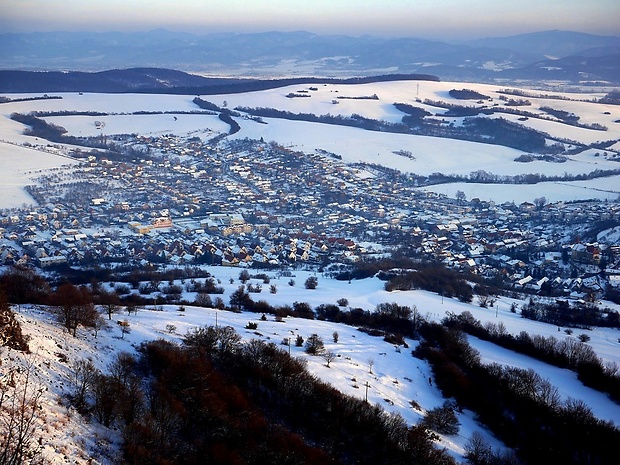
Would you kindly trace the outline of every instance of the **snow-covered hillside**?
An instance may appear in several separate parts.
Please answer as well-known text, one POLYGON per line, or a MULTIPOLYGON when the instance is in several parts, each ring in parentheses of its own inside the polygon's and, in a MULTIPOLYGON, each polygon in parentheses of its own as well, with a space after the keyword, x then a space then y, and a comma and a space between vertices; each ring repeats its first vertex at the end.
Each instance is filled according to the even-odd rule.
MULTIPOLYGON (((45 410, 36 437, 42 436, 45 455, 54 463, 87 463, 90 458, 106 463, 113 463, 121 441, 116 432, 95 424, 90 424, 66 404, 63 396, 71 391, 68 375, 73 361, 88 358, 104 372, 119 351, 133 352, 141 342, 161 338, 178 342, 188 330, 205 325, 232 326, 246 341, 255 338, 273 342, 286 351, 290 348, 281 344, 282 340, 300 335, 305 339, 312 334, 318 334, 337 356, 327 368, 325 359, 305 353, 303 347, 290 346, 291 355, 307 359, 309 370, 344 393, 381 405, 386 411, 398 413, 410 424, 418 423, 426 411, 441 405, 444 399, 432 381, 432 373, 427 363, 410 355, 417 341, 407 340, 408 348, 398 348, 378 337, 373 337, 355 328, 324 321, 289 318, 277 322, 271 315, 264 321, 260 314, 228 312, 214 309, 186 306, 182 312, 177 304, 143 308, 136 315, 116 314, 108 326, 95 337, 92 331, 81 330, 76 339, 62 330, 46 309, 27 306, 16 309, 25 333, 31 336, 30 347, 33 353, 28 358, 44 387, 45 410), (128 320, 131 332, 122 335, 117 320, 128 320), (256 330, 246 329, 248 322, 257 323, 256 330), (334 343, 333 332, 338 332, 338 341, 334 343)), ((383 289, 383 282, 375 278, 351 282, 334 280, 318 275, 318 287, 314 290, 305 289, 302 283, 311 273, 298 271, 293 278, 297 284, 290 286, 288 278, 271 277, 279 292, 253 295, 254 300, 263 299, 272 304, 291 304, 296 301, 309 303, 312 307, 324 303, 333 304, 342 297, 349 299, 349 306, 371 310, 381 302, 394 302, 415 307, 429 320, 438 321, 449 312, 469 311, 483 322, 502 322, 510 333, 516 334, 522 331, 561 338, 556 326, 526 320, 509 310, 513 300, 501 298, 495 307, 487 309, 449 299, 424 291, 388 292, 383 289)), ((571 371, 557 368, 470 337, 471 345, 479 350, 485 363, 495 362, 525 368, 532 368, 558 388, 562 397, 582 400, 591 407, 596 416, 620 425, 620 407, 602 394, 584 386, 571 371)), ((447 448, 457 459, 462 457, 464 447, 473 431, 479 431, 496 448, 504 447, 475 422, 472 412, 459 413, 460 429, 458 435, 441 437, 438 446, 447 448)), ((619 334, 617 330, 596 328, 587 332, 591 338, 589 343, 603 361, 620 363, 619 334)), ((226 303, 238 285, 238 269, 218 267, 210 270, 226 291, 222 298, 226 303)), ((4 349, 2 371, 25 360, 21 354, 4 349)), ((192 299, 193 295, 185 293, 184 298, 192 299)))
MULTIPOLYGON (((562 164, 539 160, 523 163, 514 161, 523 151, 497 145, 425 136, 387 133, 316 123, 268 118, 261 124, 250 119, 236 118, 242 129, 233 138, 263 138, 309 154, 322 149, 340 155, 343 161, 374 163, 421 175, 436 173, 464 175, 480 170, 497 175, 540 173, 548 176, 569 174, 574 175, 619 168, 614 153, 605 149, 584 151, 570 156, 562 164), (397 156, 396 151, 409 151, 414 157, 397 156)), ((16 143, 42 143, 21 134, 23 126, 8 118, 12 112, 26 113, 36 111, 103 112, 108 116, 51 116, 46 121, 65 127, 71 136, 92 136, 135 133, 142 135, 176 134, 182 136, 196 136, 206 140, 227 131, 228 127, 214 115, 180 114, 134 114, 138 112, 189 112, 199 110, 189 96, 130 94, 59 94, 63 98, 4 103, 0 108, 0 139, 16 143)), ((468 83, 417 81, 398 81, 353 85, 335 84, 312 86, 294 86, 249 93, 208 96, 204 98, 225 107, 267 107, 290 112, 350 116, 354 114, 373 119, 399 123, 404 114, 393 106, 394 102, 406 103, 426 110, 445 122, 458 126, 464 121, 462 117, 442 116, 446 110, 424 103, 426 99, 464 106, 479 106, 480 102, 450 97, 449 90, 468 88, 487 96, 492 100, 483 102, 487 107, 504 106, 506 98, 500 86, 468 83), (302 90, 307 98, 286 98, 302 90), (377 95, 377 99, 359 98, 377 95)), ((500 113, 493 115, 548 133, 551 138, 548 144, 563 138, 589 145, 598 141, 620 140, 620 111, 617 105, 592 103, 604 93, 554 93, 554 98, 527 97, 531 105, 519 108, 547 119, 500 113), (609 128, 605 131, 567 125, 541 109, 547 107, 578 116, 580 124, 597 124, 609 128)), ((536 191, 551 201, 591 198, 617 199, 617 177, 590 181, 563 183, 538 183, 536 191)), ((453 196, 456 190, 464 190, 468 198, 477 197, 498 202, 532 200, 528 186, 467 185, 435 185, 434 190, 453 196)), ((28 168, 18 168, 17 174, 22 177, 29 171, 51 164, 60 165, 63 160, 40 162, 33 158, 28 168)), ((4 143, 0 163, 10 165, 11 155, 4 143)), ((5 198, 11 199, 18 195, 10 191, 5 198)), ((3 172, 2 179, 14 175, 3 172)), ((26 95, 11 95, 16 99, 26 95)))

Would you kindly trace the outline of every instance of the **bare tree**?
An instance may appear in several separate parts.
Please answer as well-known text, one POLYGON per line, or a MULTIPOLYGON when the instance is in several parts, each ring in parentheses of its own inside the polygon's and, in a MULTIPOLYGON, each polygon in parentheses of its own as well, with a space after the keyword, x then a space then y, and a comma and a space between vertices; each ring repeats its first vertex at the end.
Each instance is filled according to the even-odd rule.
POLYGON ((75 390, 71 400, 73 404, 78 410, 83 409, 86 405, 86 397, 87 393, 92 387, 97 377, 100 373, 91 360, 82 359, 74 362, 68 374, 69 381, 75 390))
POLYGON ((137 416, 142 406, 144 392, 141 384, 140 377, 136 375, 137 360, 135 356, 126 352, 120 352, 109 366, 110 376, 120 386, 118 403, 119 413, 128 425, 137 416))
POLYGON ((108 292, 100 293, 99 300, 103 309, 108 316, 108 320, 112 320, 112 315, 119 312, 121 307, 120 303, 120 299, 116 293, 108 292))
POLYGON ((206 307, 211 307, 213 306, 213 302, 211 297, 208 293, 200 292, 199 292, 196 297, 194 303, 199 306, 206 307))
POLYGON ((418 338, 418 333, 421 327, 424 322, 424 319, 420 313, 416 305, 412 305, 411 310, 411 315, 410 317, 414 340, 418 338))
POLYGON ((326 350, 322 355, 323 359, 326 361, 326 365, 328 368, 330 367, 330 363, 335 360, 337 356, 336 353, 331 350, 326 350))
POLYGON ((60 321, 75 338, 78 326, 93 326, 94 321, 99 315, 95 308, 88 290, 84 288, 79 288, 72 284, 67 283, 60 286, 52 296, 52 300, 55 308, 59 316, 60 321))
POLYGON ((121 385, 112 377, 101 374, 96 377, 92 389, 94 401, 93 411, 98 421, 102 423, 105 427, 109 427, 116 416, 118 411, 118 406, 122 396, 122 392, 121 385))
POLYGON ((41 400, 43 390, 40 382, 34 373, 34 363, 30 360, 26 360, 25 367, 19 368, 10 368, 0 374, 0 464, 41 463, 42 447, 41 443, 36 441, 37 422, 42 415, 41 400))
POLYGON ((542 210, 545 205, 547 202, 547 201, 546 197, 543 196, 535 199, 534 198, 534 203, 537 210, 542 210))
POLYGON ((488 463, 492 453, 491 447, 479 431, 474 431, 468 440, 465 446, 465 457, 469 463, 474 465, 488 463))
POLYGON ((92 324, 92 327, 94 331, 94 335, 96 339, 98 335, 98 332, 102 329, 106 328, 108 326, 105 320, 101 315, 97 315, 92 324))
POLYGON ((478 302, 480 307, 485 308, 491 307, 495 304, 495 300, 492 296, 488 295, 478 295, 478 302))
POLYGON ((239 275, 239 280, 244 284, 250 279, 250 275, 248 271, 245 269, 241 271, 239 275))

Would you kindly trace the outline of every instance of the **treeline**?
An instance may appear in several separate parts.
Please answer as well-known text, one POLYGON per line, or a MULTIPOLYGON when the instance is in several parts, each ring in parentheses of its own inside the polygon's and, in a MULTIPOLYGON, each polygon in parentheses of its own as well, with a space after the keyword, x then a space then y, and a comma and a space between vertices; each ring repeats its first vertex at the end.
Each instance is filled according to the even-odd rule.
POLYGON ((539 335, 530 336, 527 332, 523 331, 515 336, 509 333, 503 324, 488 323, 483 326, 480 321, 475 319, 471 313, 466 311, 459 314, 449 312, 442 321, 443 325, 449 328, 456 328, 481 339, 486 340, 513 351, 524 354, 550 364, 575 371, 584 385, 608 394, 615 402, 620 403, 620 368, 615 364, 606 365, 596 354, 592 347, 576 338, 568 336, 561 340, 551 336, 546 337, 539 335))
POLYGON ((284 119, 298 121, 303 121, 354 127, 375 131, 399 133, 408 133, 409 129, 406 125, 399 123, 392 123, 384 121, 367 118, 353 113, 350 117, 339 115, 317 115, 310 113, 297 113, 266 107, 253 108, 247 107, 236 107, 235 109, 255 116, 284 119))
POLYGON ((446 268, 443 264, 434 262, 425 262, 404 257, 400 258, 396 257, 391 259, 367 260, 358 262, 349 270, 341 272, 335 275, 336 279, 341 280, 362 279, 375 276, 382 280, 386 281, 384 287, 386 291, 421 289, 436 293, 446 298, 456 298, 463 302, 471 302, 475 293, 486 295, 499 292, 499 290, 484 284, 480 277, 446 268), (476 283, 474 288, 472 283, 476 283))
POLYGON ((203 464, 206 460, 213 464, 245 463, 250 464, 280 463, 331 464, 431 464, 451 465, 456 463, 446 452, 434 446, 435 435, 424 426, 409 426, 400 415, 388 414, 380 407, 343 394, 308 372, 303 361, 292 357, 272 343, 255 340, 244 343, 232 328, 207 326, 186 333, 181 345, 162 340, 144 343, 139 349, 139 358, 121 352, 110 366, 109 374, 100 373, 89 361, 78 361, 73 367, 76 374, 71 401, 80 403, 82 413, 91 413, 106 427, 120 427, 124 438, 123 458, 127 464, 203 464))
MULTIPOLYGON (((341 299, 335 304, 321 304, 314 308, 309 303, 296 301, 289 305, 274 306, 263 300, 254 301, 251 296, 253 287, 242 285, 230 296, 229 307, 224 306, 220 308, 235 311, 245 311, 266 315, 274 315, 277 321, 289 317, 299 318, 312 320, 316 319, 354 326, 378 336, 383 336, 388 340, 398 344, 404 344, 402 337, 417 337, 417 329, 421 321, 417 308, 393 303, 381 304, 371 311, 360 308, 349 308, 347 299, 341 299)), ((211 307, 214 303, 210 298, 205 300, 205 296, 199 295, 193 304, 211 307)))
POLYGON ((223 111, 223 108, 220 107, 214 103, 200 98, 201 97, 196 97, 191 101, 195 104, 201 108, 207 110, 211 111, 218 112, 218 113, 223 111))
POLYGON ((416 270, 407 270, 401 271, 397 270, 387 271, 383 271, 378 274, 379 278, 387 281, 384 288, 388 291, 422 289, 440 294, 447 298, 455 297, 464 302, 471 302, 473 299, 473 290, 470 284, 466 281, 464 276, 455 271, 440 265, 429 264, 423 266, 419 264, 416 270))
POLYGON ((455 99, 470 100, 491 100, 491 97, 480 93, 474 90, 470 89, 463 89, 459 90, 455 89, 449 90, 449 95, 455 99))
POLYGON ((427 266, 418 261, 414 260, 406 256, 402 256, 394 254, 390 257, 383 257, 378 259, 368 258, 353 263, 350 268, 345 271, 337 272, 333 277, 338 280, 364 279, 375 276, 380 272, 387 272, 393 269, 416 269, 421 266, 427 266))
POLYGON ((601 103, 608 104, 620 105, 620 91, 616 90, 610 92, 603 97, 597 102, 601 103))
MULTIPOLYGON (((482 114, 491 115, 497 113, 506 113, 521 116, 526 119, 529 118, 533 118, 546 121, 557 122, 557 119, 553 119, 553 118, 529 111, 521 110, 505 106, 501 107, 486 108, 481 111, 482 114)), ((573 119, 569 118, 565 119, 560 118, 560 123, 581 128, 602 131, 608 131, 607 127, 599 123, 580 123, 578 115, 573 119)), ((515 106, 514 102, 512 106, 515 106)), ((545 107, 541 107, 542 110, 545 107)))
POLYGON ((218 113, 207 111, 187 111, 177 110, 155 111, 141 111, 113 113, 92 111, 59 110, 61 111, 33 111, 28 114, 39 118, 61 116, 106 116, 129 115, 160 115, 164 114, 181 115, 214 115, 218 113))
POLYGON ((446 268, 442 263, 421 261, 405 257, 384 258, 376 260, 362 260, 352 265, 351 269, 337 273, 334 277, 339 280, 363 279, 375 276, 382 280, 386 281, 384 288, 388 291, 421 289, 436 293, 448 298, 455 297, 464 302, 469 302, 473 300, 474 290, 471 283, 476 283, 475 288, 476 292, 485 294, 498 292, 494 288, 484 285, 480 277, 446 268))
POLYGON ((457 117, 470 116, 475 116, 481 113, 485 108, 481 106, 467 106, 449 103, 442 101, 433 100, 429 99, 426 99, 422 102, 427 105, 449 110, 445 113, 441 114, 437 114, 436 116, 453 116, 457 117))
MULTIPOLYGON (((532 370, 527 370, 495 364, 487 365, 482 364, 478 353, 467 342, 463 333, 455 328, 447 328, 438 324, 431 323, 421 326, 423 340, 413 353, 417 357, 428 360, 432 367, 436 383, 446 397, 453 397, 461 407, 474 411, 477 419, 484 424, 506 445, 516 451, 518 458, 526 465, 555 463, 572 464, 611 464, 615 462, 610 446, 620 441, 620 431, 611 423, 597 419, 587 405, 574 399, 561 400, 556 388, 532 370)), ((468 451, 469 463, 484 464, 495 463, 488 454, 488 447, 471 447, 468 451)))
POLYGON ((498 93, 503 94, 512 95, 530 98, 536 98, 558 100, 572 101, 589 102, 586 100, 573 99, 565 96, 559 95, 545 94, 541 94, 520 89, 512 89, 506 88, 498 91, 498 93))
POLYGON ((531 101, 530 101, 526 99, 516 99, 508 98, 504 95, 500 95, 498 100, 504 101, 506 106, 531 106, 531 101))
MULTIPOLYGON (((170 270, 165 273, 134 271, 122 278, 128 284, 117 282, 114 293, 103 289, 93 275, 87 285, 88 276, 81 277, 82 285, 66 281, 61 282, 54 291, 44 278, 28 269, 14 268, 0 275, 0 292, 4 293, 8 302, 15 304, 29 303, 50 306, 50 310, 56 313, 59 323, 75 335, 79 327, 95 328, 100 322, 100 314, 94 309, 97 305, 111 320, 112 314, 119 313, 124 306, 128 313, 136 311, 142 306, 153 304, 152 293, 159 293, 158 304, 175 303, 179 305, 193 305, 236 312, 247 311, 265 315, 274 315, 277 320, 290 317, 325 320, 375 330, 375 335, 383 335, 393 340, 401 341, 402 337, 415 337, 420 318, 416 308, 391 304, 380 305, 373 311, 347 307, 346 299, 341 299, 338 304, 322 304, 313 309, 307 302, 294 302, 290 305, 273 306, 264 300, 254 300, 251 296, 262 291, 261 286, 257 284, 240 285, 231 295, 228 304, 220 296, 225 290, 209 275, 202 282, 192 278, 183 285, 187 291, 196 293, 195 301, 191 302, 180 299, 184 288, 171 282, 176 279, 183 280, 191 276, 182 270, 170 270), (139 293, 131 293, 132 288, 139 293)), ((261 274, 253 276, 268 283, 268 276, 261 274)), ((269 292, 278 292, 274 284, 269 292)))
POLYGON ((228 135, 232 135, 240 131, 240 126, 231 116, 240 116, 239 114, 230 110, 226 108, 219 107, 219 106, 209 101, 201 99, 200 97, 196 97, 193 99, 193 103, 200 107, 200 108, 218 113, 219 119, 229 125, 230 127, 228 135))
POLYGON ((405 81, 411 80, 432 81, 439 81, 438 77, 432 75, 420 74, 391 74, 386 75, 359 77, 339 79, 340 78, 324 78, 310 77, 279 79, 262 80, 252 79, 237 79, 225 84, 215 84, 207 86, 193 87, 178 87, 162 89, 142 89, 132 90, 132 92, 147 93, 159 93, 189 95, 210 95, 231 94, 251 92, 266 90, 295 85, 314 84, 362 84, 378 82, 405 81))
POLYGON ((404 103, 399 103, 397 102, 392 105, 397 109, 409 115, 414 118, 419 119, 423 118, 427 116, 432 116, 432 114, 424 109, 419 107, 404 103))
POLYGON ((232 117, 229 111, 222 111, 218 116, 220 120, 228 124, 230 127, 228 134, 232 135, 240 131, 240 126, 232 117))
POLYGON ((495 144, 510 147, 528 152, 543 153, 557 153, 563 151, 562 146, 546 146, 546 137, 540 132, 502 118, 466 118, 463 122, 463 130, 471 133, 473 138, 480 137, 491 137, 495 144))
POLYGON ((615 311, 609 309, 605 312, 600 310, 594 305, 576 303, 571 306, 567 300, 557 300, 553 303, 546 303, 530 298, 528 302, 521 307, 521 315, 525 318, 537 321, 541 321, 559 326, 563 326, 581 328, 588 328, 592 326, 609 327, 613 327, 620 328, 620 315, 615 311))
POLYGON ((3 103, 21 102, 30 101, 43 100, 58 99, 62 99, 62 96, 49 96, 46 94, 42 96, 27 97, 19 98, 11 98, 3 96, 0 96, 0 104, 3 103))
POLYGON ((539 109, 567 123, 568 124, 572 124, 577 123, 580 117, 572 113, 562 110, 555 109, 551 107, 545 106, 539 107, 539 109))
POLYGON ((373 94, 369 96, 338 96, 337 99, 341 99, 360 100, 379 100, 379 98, 377 94, 373 94))
POLYGON ((33 115, 28 114, 12 113, 11 115, 11 119, 26 125, 30 126, 30 129, 25 130, 24 134, 42 138, 52 142, 65 143, 78 143, 76 138, 70 136, 66 136, 67 130, 63 127, 49 123, 33 115))
POLYGON ((106 112, 90 111, 59 110, 57 111, 33 111, 28 114, 30 115, 39 118, 61 116, 108 116, 111 114, 106 112))
MULTIPOLYGON (((444 183, 447 179, 451 182, 479 183, 496 184, 535 184, 541 182, 576 181, 588 180, 605 177, 620 175, 620 169, 610 170, 605 170, 597 169, 589 173, 575 174, 566 173, 562 175, 547 175, 539 173, 528 173, 510 176, 511 175, 499 175, 481 170, 474 171, 467 175, 458 175, 454 174, 448 175, 444 175, 439 179, 444 183)), ((440 173, 433 173, 436 178, 440 173)))
POLYGON ((562 155, 541 155, 525 154, 521 154, 513 160, 516 162, 525 163, 529 163, 535 161, 543 161, 553 163, 564 163, 569 160, 566 156, 562 155))

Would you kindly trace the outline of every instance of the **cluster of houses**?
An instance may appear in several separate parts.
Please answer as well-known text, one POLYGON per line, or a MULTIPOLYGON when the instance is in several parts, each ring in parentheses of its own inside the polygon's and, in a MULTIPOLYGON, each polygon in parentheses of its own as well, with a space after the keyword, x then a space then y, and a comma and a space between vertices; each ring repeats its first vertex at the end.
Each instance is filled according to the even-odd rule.
POLYGON ((115 162, 95 153, 75 168, 46 172, 29 191, 40 206, 0 211, 0 265, 19 264, 44 268, 66 264, 82 266, 125 263, 211 264, 238 266, 324 266, 331 263, 351 264, 367 255, 402 250, 417 256, 443 261, 446 265, 487 276, 500 276, 517 288, 535 292, 553 289, 568 293, 601 295, 607 286, 617 286, 620 266, 619 244, 581 241, 578 236, 594 223, 620 224, 620 203, 600 202, 536 205, 528 202, 499 204, 472 199, 468 202, 421 190, 407 176, 372 165, 348 165, 327 153, 302 154, 273 143, 245 140, 229 141, 213 148, 199 140, 168 136, 146 138, 138 136, 126 143, 149 147, 148 156, 139 162, 115 162))

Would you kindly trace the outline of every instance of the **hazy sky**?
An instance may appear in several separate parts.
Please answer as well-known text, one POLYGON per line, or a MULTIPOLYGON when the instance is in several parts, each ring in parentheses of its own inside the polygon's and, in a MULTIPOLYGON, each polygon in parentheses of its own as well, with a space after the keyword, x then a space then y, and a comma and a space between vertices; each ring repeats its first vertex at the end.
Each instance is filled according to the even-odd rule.
POLYGON ((499 36, 553 29, 571 30, 604 35, 620 35, 620 0, 346 0, 0 0, 0 32, 23 32, 68 30, 79 31, 143 31, 158 28, 196 33, 223 32, 247 32, 304 30, 321 34, 373 35, 455 39, 499 36))

